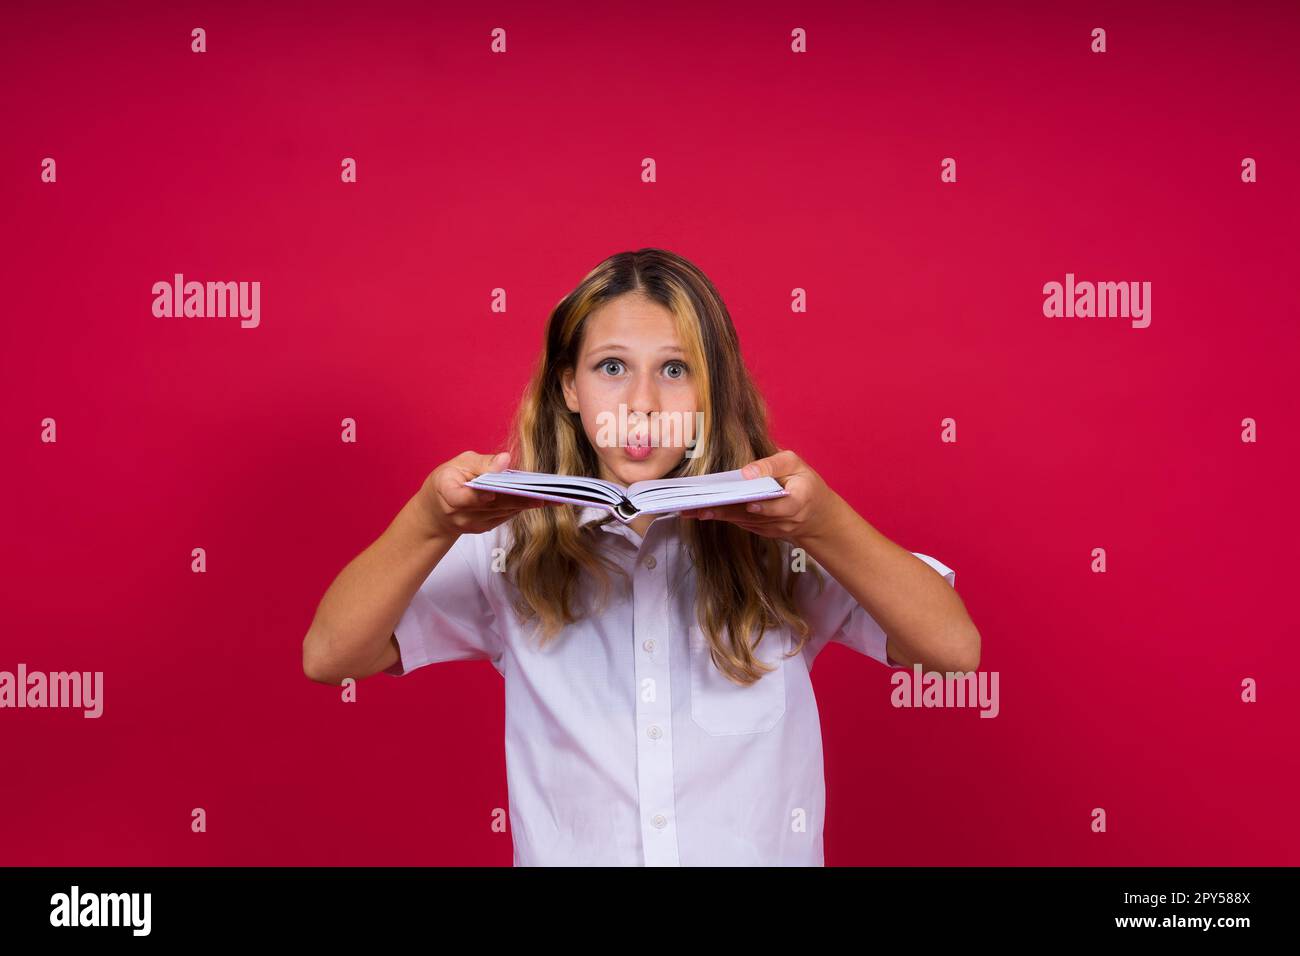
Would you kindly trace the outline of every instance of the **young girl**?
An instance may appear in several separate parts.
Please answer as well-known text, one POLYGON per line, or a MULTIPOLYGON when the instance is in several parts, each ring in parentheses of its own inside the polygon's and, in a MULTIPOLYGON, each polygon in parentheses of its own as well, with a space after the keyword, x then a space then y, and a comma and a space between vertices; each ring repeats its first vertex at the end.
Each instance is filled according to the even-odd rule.
POLYGON ((467 451, 434 470, 380 538, 343 570, 321 601, 302 651, 307 676, 331 684, 384 671, 398 676, 439 661, 488 659, 505 679, 507 780, 515 865, 822 865, 825 794, 820 723, 809 672, 821 647, 835 640, 890 666, 966 672, 978 668, 980 638, 954 588, 954 572, 932 557, 908 552, 882 536, 792 451, 779 449, 768 435, 765 406, 742 361, 736 332, 718 291, 699 269, 674 253, 646 249, 612 256, 590 273, 550 314, 543 354, 516 416, 509 450, 493 457, 467 451), (478 491, 463 484, 478 473, 506 468, 604 478, 621 484, 742 469, 744 477, 772 476, 789 496, 698 513, 643 516, 626 526, 603 510, 478 491), (650 428, 656 420, 703 422, 702 432, 674 429, 669 442, 650 428), (607 426, 621 414, 630 426, 612 440, 607 426))

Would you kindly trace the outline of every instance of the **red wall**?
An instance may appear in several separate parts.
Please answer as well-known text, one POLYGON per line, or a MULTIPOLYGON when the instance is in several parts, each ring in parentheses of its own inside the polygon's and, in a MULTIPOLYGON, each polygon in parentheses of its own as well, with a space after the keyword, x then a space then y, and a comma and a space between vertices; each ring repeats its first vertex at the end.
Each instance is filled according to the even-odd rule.
POLYGON ((892 709, 887 669, 834 645, 813 671, 826 735, 828 864, 1299 864, 1295 610, 1297 69, 1300 16, 1290 5, 1051 4, 979 12, 963 4, 590 5, 502 4, 439 12, 427 4, 168 4, 7 9, 0 61, 6 315, 2 340, 4 585, 0 669, 103 671, 104 716, 57 710, 0 710, 0 862, 7 864, 510 864, 510 834, 491 832, 492 810, 506 806, 501 679, 488 664, 447 664, 362 682, 355 705, 301 674, 301 638, 335 573, 379 534, 431 469, 463 450, 497 451, 552 306, 607 254, 643 246, 668 247, 698 262, 725 296, 777 433, 890 539, 947 563, 983 639, 982 669, 1000 673, 1001 712, 892 709), (153 316, 151 286, 178 273, 197 280, 261 282, 261 323, 153 316), (1152 322, 1044 317, 1042 286, 1070 272, 1080 280, 1152 282, 1152 322), (492 28, 507 29, 507 54, 489 52, 492 28), (958 182, 939 182, 942 158, 957 159, 958 182), (807 289, 809 312, 791 313, 791 289, 807 289), (358 182, 340 182, 342 158, 358 160, 358 182), (808 53, 790 52, 793 28, 808 30, 808 53), (640 182, 642 158, 656 158, 658 182, 640 182), (1258 183, 1241 182, 1242 158, 1258 161, 1258 183), (190 52, 194 26, 207 29, 207 53, 190 52), (1091 832, 1092 808, 1107 809, 1107 833, 1091 832), (1096 26, 1108 30, 1107 53, 1089 51, 1096 26), (190 832, 193 808, 207 810, 207 833, 190 832), (339 440, 344 417, 357 420, 357 443, 339 440), (508 291, 505 315, 488 309, 496 287, 508 291), (957 420, 957 443, 939 441, 945 417, 957 420), (41 182, 43 158, 57 160, 57 183, 41 182), (206 549, 207 573, 191 572, 193 548, 206 549), (1258 422, 1258 442, 1241 441, 1243 418, 1258 422), (57 443, 40 441, 44 418, 57 421, 57 443), (1258 702, 1240 700, 1244 678, 1258 682, 1258 702), (1107 573, 1091 571, 1093 548, 1106 549, 1107 573))

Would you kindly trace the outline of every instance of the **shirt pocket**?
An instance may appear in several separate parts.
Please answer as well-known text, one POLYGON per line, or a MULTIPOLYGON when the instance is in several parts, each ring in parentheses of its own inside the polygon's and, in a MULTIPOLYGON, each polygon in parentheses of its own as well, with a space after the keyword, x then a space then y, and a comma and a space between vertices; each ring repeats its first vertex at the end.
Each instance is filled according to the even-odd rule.
POLYGON ((789 662, 782 657, 788 649, 786 629, 768 630, 755 651, 755 657, 774 668, 750 685, 742 686, 727 679, 712 661, 707 637, 696 623, 690 628, 691 718, 704 732, 712 736, 761 733, 771 730, 784 715, 786 708, 786 670, 789 662))

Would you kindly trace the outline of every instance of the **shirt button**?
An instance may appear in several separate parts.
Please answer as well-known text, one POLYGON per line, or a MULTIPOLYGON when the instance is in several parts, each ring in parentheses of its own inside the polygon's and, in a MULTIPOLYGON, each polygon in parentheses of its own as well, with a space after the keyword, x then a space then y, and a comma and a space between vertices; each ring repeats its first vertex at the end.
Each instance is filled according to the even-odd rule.
POLYGON ((655 641, 652 639, 647 639, 643 644, 644 650, 648 652, 653 652, 655 648, 655 641))
POLYGON ((646 558, 645 562, 645 566, 650 569, 655 569, 657 562, 654 556, 651 555, 646 558))
POLYGON ((667 823, 666 817, 661 814, 656 814, 651 821, 654 826, 659 829, 663 829, 667 823))
POLYGON ((648 736, 652 739, 659 739, 663 734, 661 727, 658 725, 652 725, 647 729, 648 736))

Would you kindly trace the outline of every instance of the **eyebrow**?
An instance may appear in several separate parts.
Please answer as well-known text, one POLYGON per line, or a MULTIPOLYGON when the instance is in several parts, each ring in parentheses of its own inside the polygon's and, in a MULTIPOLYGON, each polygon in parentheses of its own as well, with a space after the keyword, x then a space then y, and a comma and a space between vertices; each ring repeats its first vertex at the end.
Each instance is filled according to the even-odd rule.
MULTIPOLYGON (((602 351, 625 350, 629 347, 619 343, 606 343, 588 350, 592 353, 602 351)), ((684 350, 678 346, 665 346, 659 350, 661 354, 671 352, 685 354, 684 350)))

